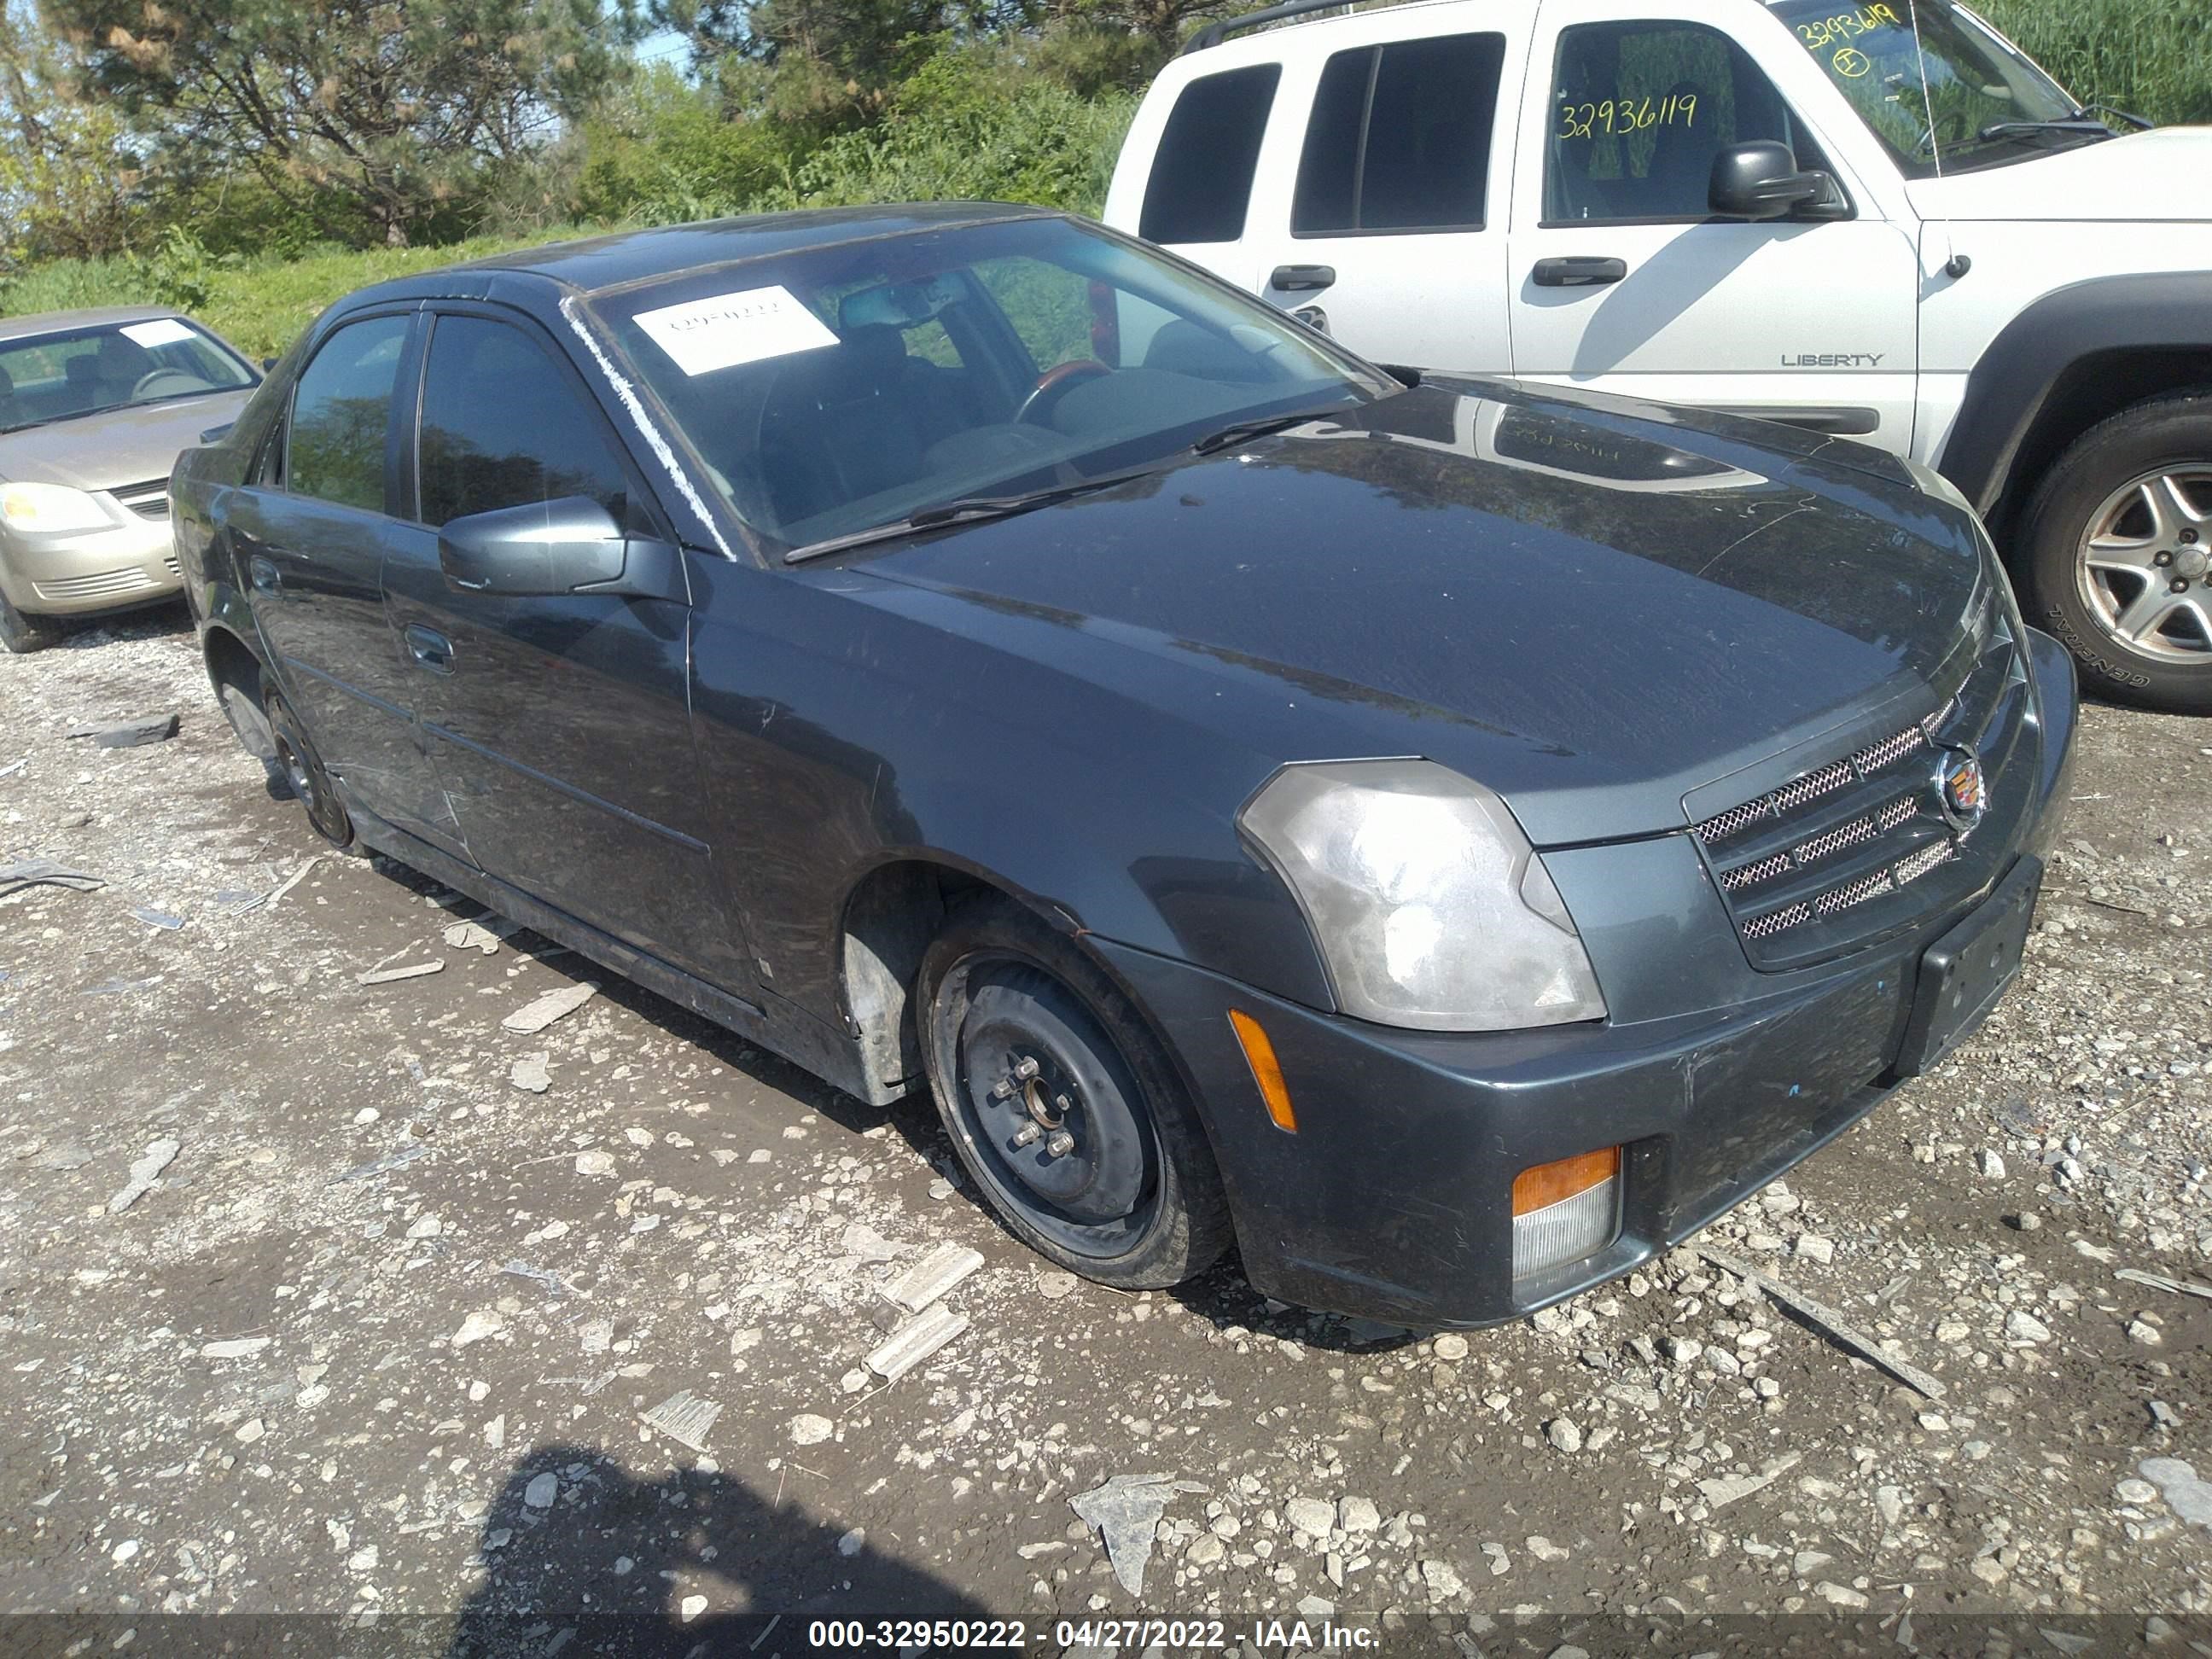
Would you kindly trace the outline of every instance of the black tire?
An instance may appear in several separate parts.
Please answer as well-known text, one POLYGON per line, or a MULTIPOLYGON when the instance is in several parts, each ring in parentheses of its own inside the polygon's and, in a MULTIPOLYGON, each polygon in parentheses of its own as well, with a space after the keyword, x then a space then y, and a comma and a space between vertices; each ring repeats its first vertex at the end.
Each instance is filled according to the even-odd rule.
POLYGON ((2062 641, 2075 658, 2086 689, 2142 707, 2181 714, 2212 714, 2212 392, 2188 392, 2146 400, 2094 426, 2066 450, 2033 494, 2020 522, 2018 543, 2032 621, 2062 641), (2169 477, 2178 481, 2183 508, 2201 509, 2209 521, 2195 526, 2180 509, 2154 514, 2141 486, 2169 477), (2140 638, 2125 629, 2131 603, 2181 600, 2140 638), (2094 536, 2122 550, 2100 566, 2091 563, 2088 543, 2094 536), (2141 573, 2122 565, 2140 556, 2141 573), (2140 556, 2126 544, 2141 542, 2140 556))
POLYGON ((280 692, 270 687, 264 695, 264 706, 280 767, 293 793, 303 802, 311 827, 340 850, 352 847, 355 831, 349 816, 304 729, 280 692))
POLYGON ((1176 1285, 1214 1264, 1233 1239, 1216 1163, 1187 1090, 1164 1048, 1105 973, 1070 943, 1011 900, 992 896, 961 906, 925 955, 915 1002, 919 1034, 933 1095, 961 1161, 1006 1228, 1042 1255, 1080 1275, 1121 1290, 1176 1285), (1036 1061, 1034 1076, 1017 1077, 1020 1060, 1036 1061), (1057 1155, 1049 1149, 1058 1132, 1073 1144, 1057 1155), (1024 1146, 1014 1139, 1028 1127, 1039 1132, 1024 1146))
POLYGON ((22 613, 0 592, 0 648, 11 654, 27 654, 53 646, 66 635, 66 626, 53 618, 22 613))

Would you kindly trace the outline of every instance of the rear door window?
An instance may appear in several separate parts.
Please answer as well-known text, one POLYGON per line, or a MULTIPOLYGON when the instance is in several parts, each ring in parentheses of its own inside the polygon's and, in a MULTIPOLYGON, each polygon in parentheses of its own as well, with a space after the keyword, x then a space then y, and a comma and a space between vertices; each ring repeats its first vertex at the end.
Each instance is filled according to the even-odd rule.
POLYGON ((411 316, 397 314, 371 318, 340 327, 324 343, 304 370, 295 387, 285 454, 287 489, 336 505, 374 513, 385 513, 387 444, 393 392, 405 352, 411 316))
POLYGON ((1324 66, 1304 145, 1292 210, 1292 234, 1304 236, 1398 231, 1481 229, 1486 221, 1486 182, 1505 40, 1500 33, 1475 33, 1401 41, 1335 53, 1324 66))
POLYGON ((513 325, 474 315, 444 315, 435 321, 427 358, 418 455, 422 519, 434 528, 474 514, 578 496, 596 500, 622 525, 629 511, 629 473, 597 413, 545 350, 513 325))
POLYGON ((1139 234, 1149 240, 1169 245, 1233 242, 1242 238, 1261 145, 1280 76, 1280 65, 1267 64, 1194 79, 1180 94, 1164 125, 1140 212, 1139 234))

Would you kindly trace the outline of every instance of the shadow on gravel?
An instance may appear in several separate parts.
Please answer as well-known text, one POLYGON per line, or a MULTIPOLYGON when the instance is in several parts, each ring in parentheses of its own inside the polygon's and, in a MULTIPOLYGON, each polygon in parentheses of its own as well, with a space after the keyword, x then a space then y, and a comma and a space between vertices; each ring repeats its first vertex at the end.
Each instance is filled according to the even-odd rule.
POLYGON ((814 1618, 980 1620, 990 1615, 961 1591, 862 1538, 806 1517, 799 1506, 771 1500, 730 1474, 676 1471, 659 1480, 637 1478, 595 1450, 559 1444, 537 1447, 518 1462, 481 1525, 484 1583, 458 1614, 447 1659, 501 1659, 522 1652, 617 1656, 751 1651, 772 1614, 781 1625, 757 1650, 807 1651, 806 1624, 814 1618), (685 1618, 686 1598, 704 1597, 685 1618))

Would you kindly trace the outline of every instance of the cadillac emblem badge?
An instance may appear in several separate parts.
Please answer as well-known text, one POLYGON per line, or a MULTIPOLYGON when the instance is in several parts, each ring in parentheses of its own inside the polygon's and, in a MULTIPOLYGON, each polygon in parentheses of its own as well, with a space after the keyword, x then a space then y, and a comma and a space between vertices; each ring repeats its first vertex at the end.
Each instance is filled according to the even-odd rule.
POLYGON ((1962 820, 1971 820, 1979 816, 1986 802, 1984 775, 1978 757, 1970 752, 1953 757, 1945 763, 1941 777, 1944 804, 1949 811, 1962 820))

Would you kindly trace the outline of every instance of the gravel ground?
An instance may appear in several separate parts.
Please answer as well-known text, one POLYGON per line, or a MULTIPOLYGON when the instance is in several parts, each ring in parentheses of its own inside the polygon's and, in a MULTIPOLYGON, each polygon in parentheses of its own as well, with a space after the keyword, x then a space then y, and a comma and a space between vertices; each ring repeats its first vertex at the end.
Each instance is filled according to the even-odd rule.
POLYGON ((0 665, 0 861, 40 855, 105 878, 98 892, 33 887, 0 903, 0 1358, 11 1433, 0 1436, 0 1609, 139 1620, 157 1613, 339 1613, 488 1651, 557 1651, 581 1615, 634 1611, 688 1634, 735 1613, 783 1613, 776 1651, 821 1614, 1022 1616, 1036 1633, 1060 1615, 1221 1614, 1251 1650, 1277 1651, 1252 1618, 1327 1620, 1446 1651, 1542 1651, 1643 1619, 1838 1612, 1898 1648, 1959 1613, 1973 1652, 2074 1651, 2067 1630, 2139 1643, 2212 1607, 2206 1569, 2212 1476, 2212 1301, 2120 1274, 2211 1278, 2208 842, 2212 726, 2094 706, 2025 976, 1975 1042, 1697 1242, 1826 1308, 1808 1323, 1690 1248, 1524 1324, 1465 1337, 1415 1334, 1264 1304, 1231 1267, 1176 1293, 1123 1297, 1048 1270, 976 1209, 922 1098, 879 1114, 527 933, 447 935, 477 908, 404 868, 320 854, 295 803, 275 799, 214 711, 182 617, 159 611, 0 665), (865 1364, 895 1320, 882 1286, 940 1244, 981 1254, 943 1302, 966 1328, 890 1385, 865 1364), (1070 1504, 1116 1475, 1169 1479, 1123 1498, 1161 1510, 1139 1598, 1070 1504), (105 750, 65 735, 78 725, 174 711, 180 734, 151 747, 105 750), (501 1024, 542 994, 597 984, 597 995, 533 1036, 501 1024), (1826 1317, 1887 1350, 1929 1392, 1866 1362, 1814 1327, 1826 1317))

